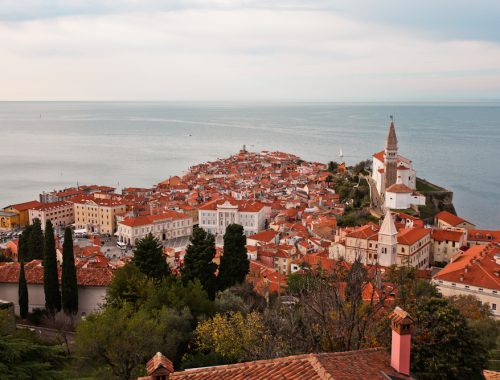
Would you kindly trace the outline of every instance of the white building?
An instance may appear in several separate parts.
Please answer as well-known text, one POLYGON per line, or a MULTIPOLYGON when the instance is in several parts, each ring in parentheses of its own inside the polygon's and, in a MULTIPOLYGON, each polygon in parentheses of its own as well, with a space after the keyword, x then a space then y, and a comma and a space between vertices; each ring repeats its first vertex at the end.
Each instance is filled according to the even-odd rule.
POLYGON ((389 266, 393 265, 402 266, 410 266, 422 269, 429 267, 430 259, 430 236, 431 230, 419 227, 403 228, 397 230, 393 217, 388 210, 381 226, 370 223, 357 229, 346 235, 345 242, 345 249, 333 249, 330 246, 329 257, 335 259, 343 258, 348 262, 352 264, 358 257, 363 264, 376 264, 384 266, 389 266))
POLYGON ((191 236, 193 228, 193 218, 186 214, 173 211, 167 211, 157 215, 150 215, 135 217, 130 217, 118 222, 117 232, 114 234, 118 237, 118 241, 132 246, 136 245, 137 241, 143 238, 151 232, 158 240, 163 241, 181 237, 187 237, 191 236))
POLYGON ((438 290, 445 296, 464 295, 472 295, 476 297, 483 303, 489 304, 494 317, 500 319, 500 247, 497 243, 487 245, 477 245, 473 246, 463 253, 459 253, 452 257, 450 263, 433 277, 432 282, 436 285, 438 290))
POLYGON ((391 122, 385 148, 384 150, 373 155, 372 174, 372 178, 375 183, 376 187, 378 193, 384 201, 384 207, 391 209, 406 209, 411 207, 411 205, 425 205, 425 197, 416 191, 416 173, 412 165, 412 161, 398 154, 398 143, 395 130, 394 121, 391 122))
POLYGON ((228 225, 233 223, 242 225, 246 236, 253 235, 265 229, 266 217, 270 212, 270 207, 256 201, 242 200, 237 200, 230 198, 225 198, 212 201, 207 203, 199 208, 199 227, 215 235, 223 235, 228 225))
POLYGON ((426 200, 425 196, 411 189, 407 186, 403 184, 397 183, 387 188, 385 192, 385 204, 386 208, 393 209, 407 209, 414 205, 425 205, 426 200))
MULTIPOLYGON (((101 305, 105 302, 106 290, 112 278, 114 272, 109 268, 77 268, 78 298, 78 316, 87 315, 92 312, 100 310, 101 305)), ((40 260, 35 260, 25 264, 25 274, 27 282, 29 298, 29 312, 36 308, 45 309, 45 298, 43 280, 43 267, 40 260)), ((0 263, 0 293, 2 299, 12 302, 15 307, 15 313, 19 316, 18 287, 18 283, 20 263, 16 262, 0 263)), ((61 275, 61 271, 59 271, 59 276, 61 275)))
POLYGON ((45 229, 46 220, 51 220, 55 230, 63 228, 74 223, 74 212, 73 203, 65 201, 57 201, 59 202, 44 203, 29 210, 29 223, 32 224, 34 219, 39 219, 41 223, 42 229, 45 229))

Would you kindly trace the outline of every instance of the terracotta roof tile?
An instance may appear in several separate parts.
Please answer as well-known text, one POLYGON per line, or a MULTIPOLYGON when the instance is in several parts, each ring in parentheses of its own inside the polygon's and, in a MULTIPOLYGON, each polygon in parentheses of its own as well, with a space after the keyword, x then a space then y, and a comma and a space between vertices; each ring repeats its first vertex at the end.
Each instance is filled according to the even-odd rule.
MULTIPOLYGON (((95 268, 77 268, 77 283, 81 286, 107 286, 111 281, 113 273, 112 269, 108 268, 95 268)), ((18 283, 20 264, 19 262, 10 262, 8 263, 0 263, 0 283, 18 283)), ((34 260, 25 264, 25 271, 26 279, 28 284, 43 284, 43 267, 40 260, 34 260)), ((61 271, 59 267, 59 278, 61 278, 61 271)))
POLYGON ((437 229, 433 229, 432 233, 431 234, 431 238, 436 241, 451 241, 458 242, 462 239, 463 235, 463 233, 459 231, 453 231, 437 229))
POLYGON ((187 370, 173 373, 169 379, 176 380, 213 380, 217 379, 224 380, 261 380, 265 379, 288 380, 297 379, 320 380, 355 380, 362 379, 385 380, 390 376, 397 376, 402 379, 409 379, 390 367, 390 354, 384 349, 376 348, 372 349, 344 352, 298 355, 268 360, 264 360, 205 368, 187 370))
POLYGON ((452 226, 456 226, 462 223, 467 221, 447 211, 441 211, 435 215, 435 218, 443 221, 452 226))
POLYGON ((35 200, 31 201, 18 204, 11 205, 5 208, 10 208, 14 209, 18 211, 25 211, 39 206, 42 205, 41 202, 35 200))
POLYGON ((466 251, 458 254, 452 257, 452 261, 441 270, 434 276, 434 280, 440 280, 457 283, 461 283, 494 290, 500 290, 500 265, 496 263, 495 255, 500 254, 500 248, 494 243, 489 245, 479 245, 473 246, 466 251))

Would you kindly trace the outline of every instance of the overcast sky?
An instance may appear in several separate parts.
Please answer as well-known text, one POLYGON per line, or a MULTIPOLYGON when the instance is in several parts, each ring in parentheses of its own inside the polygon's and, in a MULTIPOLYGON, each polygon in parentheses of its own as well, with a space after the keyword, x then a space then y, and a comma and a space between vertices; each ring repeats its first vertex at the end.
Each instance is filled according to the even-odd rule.
POLYGON ((331 1, 317 0, 116 0, 0 0, 0 100, 264 100, 290 101, 482 99, 500 99, 500 0, 368 0, 364 1, 348 0, 331 1))

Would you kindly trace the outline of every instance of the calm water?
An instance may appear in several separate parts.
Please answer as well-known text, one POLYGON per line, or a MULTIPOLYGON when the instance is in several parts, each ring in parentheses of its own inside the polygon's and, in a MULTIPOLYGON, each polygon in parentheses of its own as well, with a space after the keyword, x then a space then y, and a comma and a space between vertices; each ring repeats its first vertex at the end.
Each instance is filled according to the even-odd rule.
POLYGON ((296 154, 307 160, 325 162, 336 159, 341 147, 348 163, 358 162, 383 148, 390 114, 395 114, 400 153, 413 160, 418 175, 454 191, 455 206, 460 215, 485 228, 500 228, 500 103, 406 104, 303 104, 241 104, 86 102, 2 102, 0 106, 0 202, 2 206, 36 198, 39 192, 76 184, 104 184, 114 186, 150 186, 172 175, 180 174, 194 164, 234 154, 245 143, 249 150, 281 150, 296 154))

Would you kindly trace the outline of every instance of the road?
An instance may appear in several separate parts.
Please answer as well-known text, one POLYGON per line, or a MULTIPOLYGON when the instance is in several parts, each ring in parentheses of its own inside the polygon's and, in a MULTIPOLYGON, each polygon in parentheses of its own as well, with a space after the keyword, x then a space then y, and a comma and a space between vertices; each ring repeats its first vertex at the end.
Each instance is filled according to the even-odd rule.
POLYGON ((363 175, 361 176, 368 182, 370 189, 370 195, 371 207, 373 211, 381 216, 383 215, 383 200, 380 196, 376 187, 375 181, 373 179, 370 175, 365 176, 363 175))

